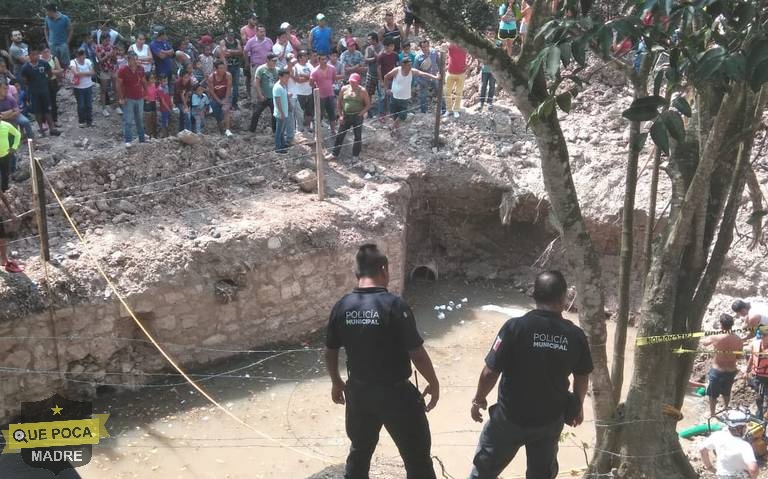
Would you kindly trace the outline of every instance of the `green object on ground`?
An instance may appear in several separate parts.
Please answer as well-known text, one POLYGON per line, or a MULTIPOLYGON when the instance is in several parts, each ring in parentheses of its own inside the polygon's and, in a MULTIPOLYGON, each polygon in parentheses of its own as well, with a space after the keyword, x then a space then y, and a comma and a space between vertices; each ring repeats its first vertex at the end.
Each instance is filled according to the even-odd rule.
POLYGON ((712 432, 722 429, 722 425, 718 423, 713 423, 710 425, 705 423, 693 426, 683 430, 678 433, 679 437, 689 439, 694 436, 707 433, 711 431, 712 432))
POLYGON ((697 395, 702 397, 705 396, 706 392, 706 388, 704 387, 698 387, 695 392, 697 395))

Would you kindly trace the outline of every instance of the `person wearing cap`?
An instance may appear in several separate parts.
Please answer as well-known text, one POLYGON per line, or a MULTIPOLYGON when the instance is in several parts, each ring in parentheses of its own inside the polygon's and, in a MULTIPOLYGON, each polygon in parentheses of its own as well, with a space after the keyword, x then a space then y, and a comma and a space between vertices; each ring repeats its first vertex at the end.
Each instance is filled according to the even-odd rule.
POLYGON ((759 473, 759 469, 752 446, 742 438, 745 432, 748 417, 739 411, 729 411, 725 421, 729 428, 714 432, 701 443, 699 450, 703 465, 707 470, 715 473, 718 479, 739 478, 747 474, 750 479, 756 479, 759 473), (710 451, 714 452, 716 456, 715 465, 713 465, 710 455, 710 451))
POLYGON ((128 52, 127 56, 128 64, 120 68, 117 74, 116 81, 116 89, 119 103, 123 109, 123 129, 125 145, 127 148, 131 146, 132 139, 132 130, 135 126, 138 138, 141 143, 145 142, 145 136, 143 119, 144 111, 144 98, 146 87, 146 79, 144 69, 139 65, 137 55, 133 52, 128 52))
POLYGON ((745 327, 753 330, 749 334, 745 339, 749 339, 755 335, 754 330, 760 326, 768 326, 768 306, 757 303, 754 306, 749 302, 739 299, 732 303, 732 309, 737 315, 739 317, 746 321, 745 327))
POLYGON ((393 135, 398 136, 400 123, 406 119, 410 101, 412 97, 412 86, 414 78, 425 78, 437 80, 438 76, 434 75, 418 70, 412 68, 412 62, 409 56, 405 56, 402 60, 401 66, 395 68, 384 77, 388 95, 391 91, 392 96, 391 107, 391 113, 393 117, 393 135))
POLYGON ((302 49, 301 46, 301 42, 294 32, 293 28, 291 24, 287 22, 283 22, 280 26, 280 30, 283 30, 287 32, 289 41, 295 52, 297 52, 302 49))
POLYGON ((354 40, 351 26, 344 29, 342 37, 339 40, 337 44, 337 49, 339 54, 343 54, 343 52, 347 50, 348 46, 347 47, 348 42, 354 40))
MULTIPOLYGON (((259 16, 253 11, 249 16, 245 25, 240 28, 240 39, 244 49, 250 39, 256 36, 260 22, 259 16)), ((243 59, 243 70, 246 86, 247 84, 246 92, 248 100, 251 101, 251 91, 250 87, 252 80, 252 78, 249 57, 244 52, 243 59)))
POLYGON ((339 62, 341 66, 344 77, 348 79, 354 72, 360 75, 364 74, 367 70, 367 68, 363 54, 359 51, 357 39, 353 38, 347 40, 347 50, 344 51, 339 58, 339 62))
POLYGON ((45 30, 45 36, 52 53, 59 61, 63 65, 68 65, 70 61, 70 57, 69 44, 72 38, 73 28, 72 23, 67 15, 60 12, 56 4, 51 3, 46 6, 46 15, 44 24, 45 30))
MULTIPOLYGON (((266 36, 266 30, 263 25, 258 25, 256 29, 256 35, 250 38, 244 47, 244 55, 247 59, 250 71, 251 82, 248 86, 249 90, 254 87, 256 77, 255 72, 258 68, 266 63, 268 55, 272 53, 273 41, 266 36)), ((255 91, 250 94, 252 100, 259 95, 255 91)))
POLYGON ((232 88, 231 109, 236 111, 239 110, 238 102, 239 98, 239 81, 241 69, 243 62, 243 56, 244 50, 240 41, 236 36, 234 29, 228 29, 224 38, 220 42, 215 53, 217 53, 220 60, 226 62, 228 70, 232 77, 232 88))
POLYGON ((328 26, 325 15, 319 12, 316 17, 318 24, 311 29, 309 37, 309 44, 312 50, 319 55, 330 55, 334 43, 333 40, 333 32, 332 28, 328 26))
POLYGON ((277 70, 286 69, 288 65, 288 60, 293 56, 294 50, 288 39, 288 32, 284 30, 280 30, 271 51, 277 56, 277 70))
POLYGON ((120 33, 115 30, 111 28, 109 21, 104 21, 99 24, 99 28, 93 31, 92 35, 96 42, 96 44, 101 44, 104 36, 109 37, 110 46, 113 46, 119 43, 126 43, 125 39, 120 33))
POLYGON ((332 150, 333 161, 337 161, 343 144, 346 133, 353 128, 354 139, 353 148, 353 163, 358 163, 362 145, 362 135, 363 121, 368 111, 371 107, 371 101, 366 90, 360 86, 361 77, 359 73, 352 73, 349 77, 349 83, 342 88, 337 98, 337 111, 341 113, 339 132, 336 137, 334 146, 332 150))

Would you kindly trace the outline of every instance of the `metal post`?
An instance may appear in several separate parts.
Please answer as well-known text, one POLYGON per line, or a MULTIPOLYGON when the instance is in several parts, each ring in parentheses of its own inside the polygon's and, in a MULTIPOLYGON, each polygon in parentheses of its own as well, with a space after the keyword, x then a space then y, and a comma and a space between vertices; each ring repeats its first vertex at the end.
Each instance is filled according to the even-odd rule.
POLYGON ((443 95, 445 72, 443 57, 442 52, 438 53, 439 74, 439 78, 437 95, 437 102, 435 114, 435 130, 434 134, 433 147, 439 148, 440 144, 439 140, 441 119, 441 108, 443 100, 443 95))
POLYGON ((313 93, 315 125, 315 142, 316 164, 318 198, 321 202, 325 199, 324 183, 324 157, 321 130, 321 116, 320 96, 319 89, 315 88, 313 93))
POLYGON ((37 227, 40 240, 41 257, 43 261, 50 261, 50 256, 49 241, 47 223, 46 204, 47 204, 42 170, 34 155, 33 141, 28 138, 28 146, 31 172, 33 195, 36 214, 37 227))

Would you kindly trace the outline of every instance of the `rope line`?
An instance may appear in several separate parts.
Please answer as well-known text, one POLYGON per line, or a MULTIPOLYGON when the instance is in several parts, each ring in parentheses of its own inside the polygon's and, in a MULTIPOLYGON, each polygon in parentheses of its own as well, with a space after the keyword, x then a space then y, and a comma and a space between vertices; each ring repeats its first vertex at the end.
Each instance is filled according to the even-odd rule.
POLYGON ((262 437, 286 449, 308 458, 318 460, 324 463, 330 463, 327 459, 291 446, 283 444, 245 421, 227 409, 187 375, 175 361, 155 339, 135 314, 99 263, 89 250, 84 239, 65 207, 52 183, 45 173, 39 160, 31 157, 31 161, 36 161, 46 180, 62 212, 65 216, 82 245, 87 256, 91 259, 93 264, 139 328, 172 367, 177 370, 184 379, 207 400, 233 420, 262 437))

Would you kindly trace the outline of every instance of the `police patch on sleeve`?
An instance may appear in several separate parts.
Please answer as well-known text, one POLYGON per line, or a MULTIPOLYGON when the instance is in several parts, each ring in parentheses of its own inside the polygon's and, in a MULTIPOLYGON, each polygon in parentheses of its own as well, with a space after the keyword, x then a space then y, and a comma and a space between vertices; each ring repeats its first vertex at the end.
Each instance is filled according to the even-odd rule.
POLYGON ((502 340, 500 336, 497 336, 497 337, 492 348, 493 350, 493 351, 497 352, 500 347, 502 343, 502 340))

